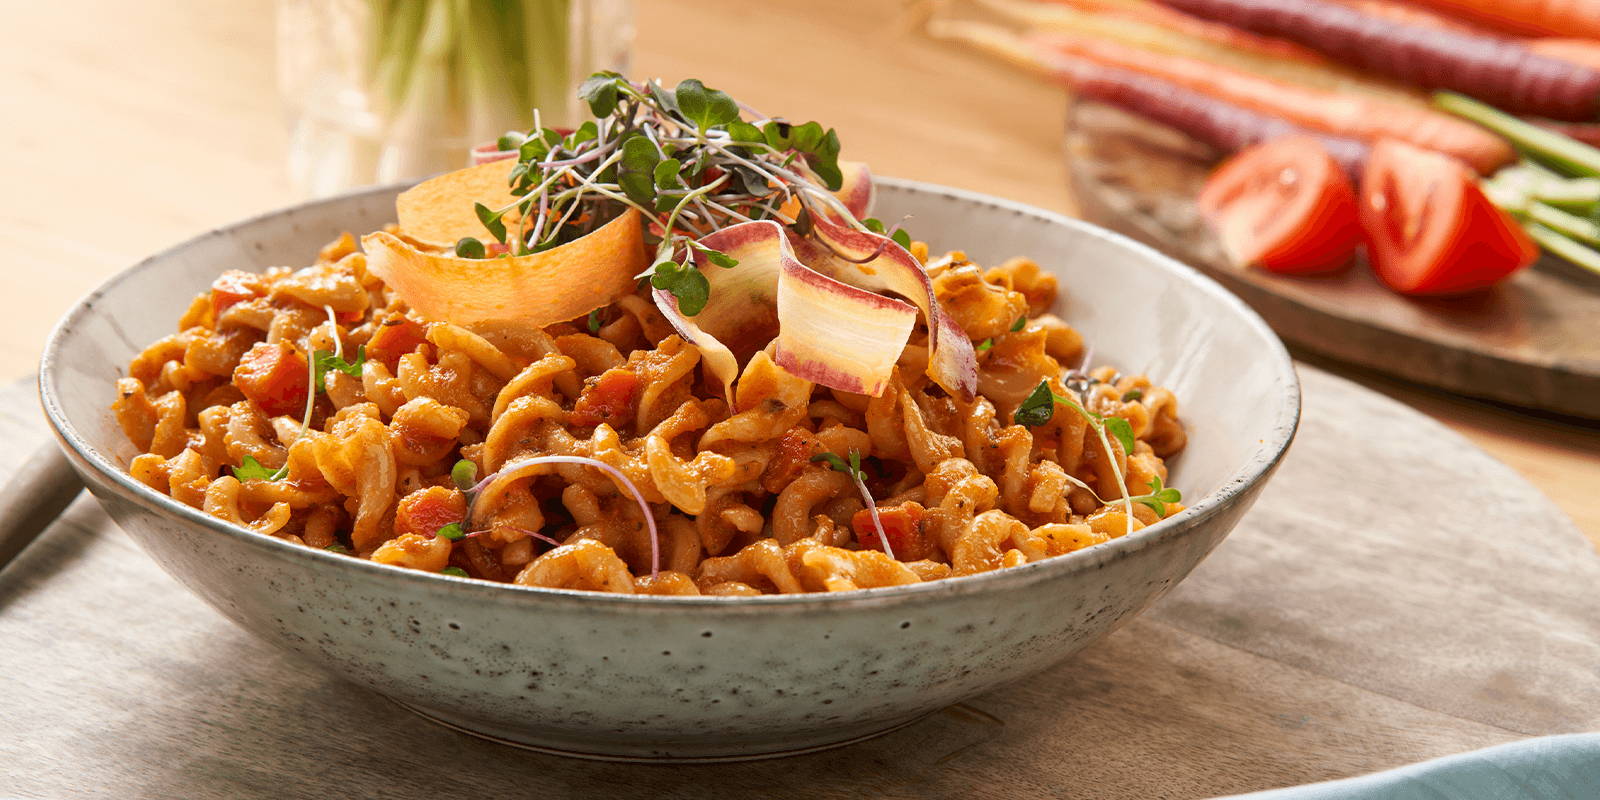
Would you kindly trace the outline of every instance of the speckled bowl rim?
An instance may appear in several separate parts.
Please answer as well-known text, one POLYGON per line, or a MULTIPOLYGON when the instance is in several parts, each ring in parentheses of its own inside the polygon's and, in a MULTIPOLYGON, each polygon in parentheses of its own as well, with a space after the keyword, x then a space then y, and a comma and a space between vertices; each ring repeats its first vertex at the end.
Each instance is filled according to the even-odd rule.
POLYGON ((817 608, 862 605, 896 605, 982 592, 1050 580, 1125 558, 1169 537, 1180 536, 1219 511, 1271 473, 1286 452, 1297 431, 1301 407, 1300 383, 1287 349, 1267 324, 1246 304, 1209 277, 1141 243, 1089 223, 1032 206, 970 191, 904 179, 878 178, 879 185, 905 191, 946 196, 961 202, 1005 211, 1046 224, 1068 226, 1082 235, 1100 239, 1156 264, 1192 290, 1205 294, 1214 304, 1239 317, 1258 335, 1283 390, 1269 434, 1248 458, 1221 485, 1178 514, 1129 535, 1065 555, 998 570, 917 584, 842 592, 741 597, 629 595, 517 585, 454 577, 416 571, 310 548, 234 526, 143 485, 80 435, 59 403, 53 367, 59 351, 80 321, 97 312, 98 303, 107 293, 135 275, 157 268, 172 254, 209 238, 286 213, 311 214, 359 195, 395 192, 410 184, 366 187, 331 197, 266 212, 183 241, 122 270, 78 301, 56 325, 45 344, 39 374, 40 397, 47 420, 72 461, 91 470, 126 500, 169 520, 194 524, 234 538, 267 556, 318 559, 323 566, 366 571, 398 581, 427 581, 436 589, 444 585, 487 601, 595 606, 620 605, 644 611, 678 612, 686 606, 732 613, 763 613, 774 608, 817 608))

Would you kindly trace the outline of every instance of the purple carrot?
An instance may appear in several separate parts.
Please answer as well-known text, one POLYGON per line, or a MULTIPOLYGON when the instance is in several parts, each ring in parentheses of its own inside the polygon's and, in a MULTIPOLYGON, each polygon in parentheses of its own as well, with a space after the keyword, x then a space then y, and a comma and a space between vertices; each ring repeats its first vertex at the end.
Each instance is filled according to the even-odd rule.
POLYGON ((1294 134, 1310 134, 1321 140, 1336 161, 1353 177, 1359 174, 1368 152, 1368 146, 1361 141, 1306 130, 1285 120, 1241 107, 1159 79, 1116 68, 1097 66, 1071 70, 1070 83, 1080 96, 1108 104, 1180 131, 1227 154, 1231 154, 1258 143, 1294 134))
POLYGON ((1514 40, 1462 30, 1452 30, 1386 19, 1328 0, 1157 0, 1176 10, 1258 34, 1289 40, 1318 51, 1339 62, 1366 69, 1429 90, 1446 89, 1469 95, 1506 111, 1568 121, 1592 121, 1600 117, 1600 70, 1533 52, 1514 40))

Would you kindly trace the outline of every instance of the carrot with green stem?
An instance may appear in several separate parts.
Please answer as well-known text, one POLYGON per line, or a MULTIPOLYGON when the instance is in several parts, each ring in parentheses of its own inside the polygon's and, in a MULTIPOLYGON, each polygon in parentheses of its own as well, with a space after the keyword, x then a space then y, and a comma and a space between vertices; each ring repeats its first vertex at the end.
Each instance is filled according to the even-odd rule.
POLYGON ((1402 22, 1375 16, 1331 0, 1160 0, 1165 5, 1196 16, 1232 25, 1258 34, 1291 40, 1345 63, 1430 90, 1446 89, 1469 94, 1511 112, 1571 121, 1600 119, 1600 69, 1535 52, 1522 43, 1501 37, 1402 22))

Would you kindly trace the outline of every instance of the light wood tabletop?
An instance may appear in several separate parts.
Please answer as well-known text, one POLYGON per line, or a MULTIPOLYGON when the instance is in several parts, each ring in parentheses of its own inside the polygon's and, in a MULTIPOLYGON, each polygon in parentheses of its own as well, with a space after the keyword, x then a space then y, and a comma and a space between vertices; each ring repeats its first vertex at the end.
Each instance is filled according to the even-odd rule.
MULTIPOLYGON (((106 276, 157 250, 219 225, 298 201, 284 171, 285 123, 275 92, 273 8, 266 0, 129 4, 102 0, 14 4, 0 37, 0 92, 10 113, 0 136, 5 191, 0 198, 0 241, 11 262, 0 274, 0 377, 22 376, 33 369, 43 339, 59 314, 106 276)), ((738 0, 639 0, 635 75, 700 78, 755 106, 820 120, 838 128, 848 158, 869 161, 876 172, 968 188, 1070 213, 1073 209, 1061 153, 1063 90, 977 56, 915 35, 907 4, 893 0, 778 0, 757 5, 738 0)), ((1600 428, 1551 420, 1334 368, 1439 419, 1508 464, 1553 498, 1598 545, 1600 535, 1600 428)), ((1384 502, 1407 503, 1407 487, 1398 485, 1384 502)))

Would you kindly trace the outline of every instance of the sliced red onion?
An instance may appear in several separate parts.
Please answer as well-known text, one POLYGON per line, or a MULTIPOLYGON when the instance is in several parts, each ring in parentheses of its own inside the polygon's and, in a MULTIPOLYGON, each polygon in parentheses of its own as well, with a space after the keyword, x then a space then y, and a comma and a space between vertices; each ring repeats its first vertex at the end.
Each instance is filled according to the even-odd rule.
MULTIPOLYGON (((658 529, 649 505, 636 485, 621 471, 602 461, 582 456, 553 455, 549 456, 532 456, 515 459, 505 464, 497 471, 485 477, 468 491, 473 494, 480 492, 492 483, 503 480, 512 480, 526 476, 533 472, 533 468, 551 464, 571 464, 594 467, 600 469, 626 488, 640 508, 649 532, 651 543, 651 574, 653 578, 659 574, 660 554, 660 541, 658 529)), ((469 510, 469 523, 476 508, 469 510)))

